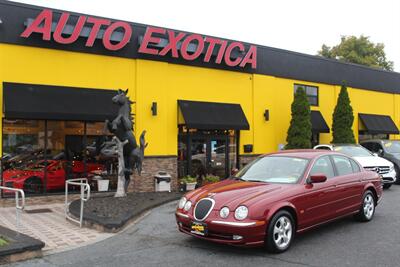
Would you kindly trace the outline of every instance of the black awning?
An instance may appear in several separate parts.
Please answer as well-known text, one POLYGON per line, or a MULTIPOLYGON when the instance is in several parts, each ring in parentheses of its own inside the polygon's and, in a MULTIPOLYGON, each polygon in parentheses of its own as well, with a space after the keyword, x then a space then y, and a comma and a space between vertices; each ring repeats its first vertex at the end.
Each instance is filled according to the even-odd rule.
POLYGON ((330 129, 327 124, 320 111, 311 111, 311 117, 312 131, 316 133, 329 133, 330 131, 330 129))
POLYGON ((249 124, 241 107, 240 104, 219 103, 178 100, 178 104, 182 113, 186 127, 194 129, 205 129, 209 130, 213 129, 220 130, 249 130, 249 124))
POLYGON ((359 113, 359 117, 365 127, 367 132, 371 134, 399 134, 399 130, 390 116, 384 115, 367 114, 363 114, 359 113))
POLYGON ((118 106, 114 104, 111 99, 117 92, 112 90, 93 89, 70 87, 43 85, 13 83, 3 82, 3 94, 4 112, 6 118, 23 119, 69 120, 90 121, 102 121, 115 117, 118 111, 118 106))

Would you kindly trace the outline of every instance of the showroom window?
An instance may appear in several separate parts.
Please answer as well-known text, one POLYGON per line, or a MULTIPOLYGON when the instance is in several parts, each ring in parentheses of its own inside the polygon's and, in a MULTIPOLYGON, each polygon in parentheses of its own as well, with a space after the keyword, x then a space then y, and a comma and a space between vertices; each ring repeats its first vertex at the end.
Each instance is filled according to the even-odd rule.
MULTIPOLYGON (((104 122, 63 121, 49 120, 19 120, 3 119, 2 182, 4 186, 23 189, 29 195, 48 193, 60 193, 65 191, 65 180, 77 178, 87 177, 93 191, 98 190, 97 182, 99 178, 109 180, 109 190, 115 190, 117 183, 117 160, 115 155, 109 153, 113 145, 110 141, 112 137, 110 133, 104 133, 104 122)), ((3 191, 4 196, 14 196, 11 192, 3 191)), ((79 188, 70 188, 74 190, 79 188)))
POLYGON ((319 101, 318 98, 318 87, 314 86, 305 85, 301 84, 294 84, 294 94, 297 90, 297 89, 301 87, 302 88, 305 90, 309 103, 312 106, 318 106, 319 101))

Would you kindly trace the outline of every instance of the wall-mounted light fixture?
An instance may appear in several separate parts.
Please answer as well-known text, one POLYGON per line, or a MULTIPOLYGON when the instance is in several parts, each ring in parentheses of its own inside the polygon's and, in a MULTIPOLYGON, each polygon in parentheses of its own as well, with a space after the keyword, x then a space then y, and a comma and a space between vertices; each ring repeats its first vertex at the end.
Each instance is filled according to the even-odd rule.
POLYGON ((157 115, 157 102, 152 102, 151 111, 152 111, 152 115, 155 116, 157 115))
POLYGON ((264 113, 264 115, 265 121, 269 121, 269 111, 267 108, 264 113))
POLYGON ((249 153, 253 152, 253 145, 251 144, 247 144, 243 145, 243 147, 244 153, 249 153))

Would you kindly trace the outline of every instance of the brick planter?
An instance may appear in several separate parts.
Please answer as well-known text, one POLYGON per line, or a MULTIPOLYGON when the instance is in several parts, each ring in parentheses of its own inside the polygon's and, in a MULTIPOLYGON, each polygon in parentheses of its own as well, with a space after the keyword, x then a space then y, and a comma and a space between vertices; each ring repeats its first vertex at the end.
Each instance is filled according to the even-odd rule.
POLYGON ((178 191, 177 172, 177 156, 162 156, 160 157, 145 157, 143 164, 143 170, 141 176, 136 173, 132 175, 131 182, 128 189, 128 192, 151 192, 155 191, 155 181, 154 176, 160 171, 164 171, 171 175, 171 191, 178 191))

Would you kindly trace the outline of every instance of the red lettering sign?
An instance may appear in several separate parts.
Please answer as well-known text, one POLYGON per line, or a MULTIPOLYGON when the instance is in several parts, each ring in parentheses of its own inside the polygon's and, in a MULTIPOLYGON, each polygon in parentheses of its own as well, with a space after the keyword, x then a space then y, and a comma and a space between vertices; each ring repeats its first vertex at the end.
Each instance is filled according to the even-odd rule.
POLYGON ((147 47, 150 43, 157 44, 161 41, 161 38, 152 36, 153 33, 164 34, 166 30, 164 29, 153 27, 148 27, 142 41, 142 43, 139 49, 139 52, 142 53, 157 55, 158 55, 158 50, 156 49, 149 48, 147 47))
MULTIPOLYGON (((181 58, 188 61, 199 60, 207 63, 212 61, 216 64, 220 64, 224 61, 227 66, 244 68, 249 64, 254 70, 257 66, 257 47, 251 44, 247 50, 243 43, 239 42, 229 42, 226 40, 210 37, 204 37, 198 34, 188 34, 156 27, 148 26, 144 35, 138 51, 140 53, 161 56, 165 56, 169 54, 174 58, 181 58)), ((21 37, 28 38, 34 33, 41 34, 43 40, 50 41, 52 36, 55 42, 63 44, 70 44, 76 42, 78 38, 86 38, 81 35, 83 28, 87 33, 87 27, 91 29, 86 41, 85 46, 92 47, 99 36, 100 31, 103 29, 105 33, 101 36, 103 45, 107 50, 116 51, 125 47, 131 39, 133 30, 129 23, 120 21, 114 22, 110 20, 84 16, 84 15, 79 16, 68 37, 64 31, 68 23, 70 15, 68 12, 63 12, 58 20, 53 34, 52 35, 53 12, 48 9, 44 9, 22 33, 21 37), (119 33, 123 34, 121 38, 117 41, 113 40, 112 35, 119 29, 123 29, 119 33)))
POLYGON ((102 19, 90 17, 87 20, 88 23, 92 23, 93 25, 89 36, 87 40, 86 45, 88 47, 92 47, 94 43, 99 31, 102 25, 103 26, 107 26, 111 24, 111 21, 107 19, 102 19))
POLYGON ((219 49, 213 61, 217 64, 221 64, 224 59, 225 64, 231 67, 245 67, 248 63, 254 70, 257 65, 257 49, 255 45, 251 45, 246 53, 244 44, 240 42, 233 42, 229 43, 225 40, 211 37, 207 37, 203 38, 201 35, 180 33, 175 34, 174 30, 167 30, 156 27, 147 27, 146 31, 139 49, 139 53, 149 54, 161 56, 166 56, 170 51, 172 57, 179 58, 178 50, 183 59, 190 61, 200 58, 201 54, 206 53, 202 59, 203 62, 210 62, 213 55, 214 50, 219 49), (160 50, 156 48, 150 48, 149 46, 159 45, 163 34, 168 43, 168 44, 160 50), (240 51, 235 58, 233 55, 235 50, 240 51), (188 51, 191 44, 195 51, 188 51), (168 32, 168 37, 164 35, 168 32), (203 50, 207 46, 206 51, 203 50))
POLYGON ((128 43, 131 38, 132 34, 132 29, 131 27, 128 23, 124 22, 115 22, 108 27, 104 34, 103 39, 103 43, 106 49, 114 51, 117 50, 121 49, 128 43), (119 43, 115 44, 112 44, 110 40, 111 40, 111 37, 112 33, 118 28, 123 28, 124 30, 124 35, 122 39, 119 43))
POLYGON ((195 34, 191 34, 193 35, 189 35, 183 42, 181 48, 181 54, 183 58, 190 61, 194 60, 199 57, 202 52, 204 48, 204 41, 201 35, 195 34), (192 41, 196 41, 197 43, 196 50, 192 53, 194 54, 189 54, 187 50, 189 45, 192 41))
POLYGON ((43 40, 50 40, 51 38, 51 33, 52 15, 52 11, 47 9, 44 9, 36 18, 30 26, 26 28, 24 32, 21 34, 21 38, 22 37, 28 38, 33 32, 42 33, 42 36, 43 40), (40 25, 43 23, 43 24, 42 28, 40 25))
POLYGON ((74 28, 73 32, 72 33, 69 37, 65 38, 61 35, 67 22, 69 17, 69 13, 64 12, 61 16, 54 33, 53 36, 54 40, 59 43, 66 44, 70 44, 76 41, 78 38, 84 25, 86 20, 86 16, 80 16, 77 23, 74 28))
POLYGON ((170 50, 173 58, 178 58, 178 50, 177 48, 178 42, 182 40, 182 38, 186 35, 183 33, 178 33, 176 36, 174 32, 175 31, 169 30, 168 31, 169 44, 162 49, 158 55, 165 56, 170 50))
MULTIPOLYGON (((63 44, 70 44, 75 42, 80 36, 82 30, 86 22, 92 24, 91 30, 86 42, 85 46, 92 47, 102 26, 106 26, 107 27, 102 38, 103 44, 106 49, 114 51, 122 49, 130 41, 132 34, 132 28, 130 24, 125 22, 119 21, 113 23, 109 20, 83 16, 80 16, 74 26, 72 33, 68 37, 64 37, 63 32, 70 15, 68 12, 63 12, 58 21, 53 36, 55 42, 63 44), (112 34, 120 27, 124 30, 122 39, 117 43, 112 43, 111 38, 112 34)), ((32 33, 37 33, 42 34, 42 39, 49 41, 51 38, 51 29, 53 16, 53 12, 48 9, 44 9, 24 31, 20 37, 29 38, 32 33)))
POLYGON ((235 60, 231 60, 231 54, 234 48, 238 48, 240 52, 243 52, 244 50, 244 46, 242 43, 238 42, 232 42, 228 47, 226 50, 224 60, 225 58, 225 62, 228 66, 232 66, 232 67, 236 66, 241 62, 242 58, 238 56, 235 60))

